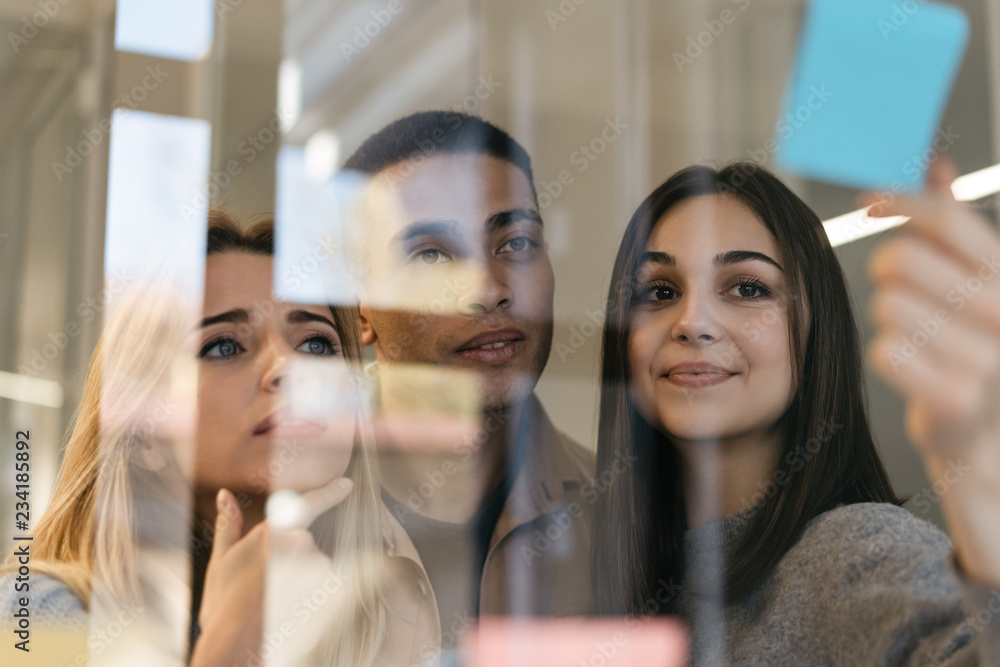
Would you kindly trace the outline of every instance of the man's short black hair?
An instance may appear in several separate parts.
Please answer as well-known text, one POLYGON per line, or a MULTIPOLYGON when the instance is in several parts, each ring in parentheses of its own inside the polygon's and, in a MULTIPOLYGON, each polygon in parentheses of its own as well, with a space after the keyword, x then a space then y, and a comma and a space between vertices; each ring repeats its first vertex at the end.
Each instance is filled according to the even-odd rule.
POLYGON ((345 164, 344 168, 359 171, 373 176, 400 163, 409 163, 415 167, 418 162, 436 155, 479 154, 495 157, 512 163, 526 175, 536 199, 531 163, 527 151, 505 131, 479 117, 464 113, 440 110, 415 113, 395 121, 365 140, 345 164))

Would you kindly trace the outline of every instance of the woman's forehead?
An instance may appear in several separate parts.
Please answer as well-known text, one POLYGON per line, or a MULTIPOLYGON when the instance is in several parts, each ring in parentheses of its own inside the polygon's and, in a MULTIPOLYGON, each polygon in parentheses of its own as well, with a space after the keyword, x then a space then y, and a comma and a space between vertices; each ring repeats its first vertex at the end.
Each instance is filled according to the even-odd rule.
POLYGON ((711 260, 719 253, 734 250, 745 250, 763 253, 783 264, 777 240, 760 219, 735 196, 711 194, 689 198, 675 205, 656 222, 650 235, 646 251, 667 253, 681 264, 685 259, 700 262, 707 258, 711 260))

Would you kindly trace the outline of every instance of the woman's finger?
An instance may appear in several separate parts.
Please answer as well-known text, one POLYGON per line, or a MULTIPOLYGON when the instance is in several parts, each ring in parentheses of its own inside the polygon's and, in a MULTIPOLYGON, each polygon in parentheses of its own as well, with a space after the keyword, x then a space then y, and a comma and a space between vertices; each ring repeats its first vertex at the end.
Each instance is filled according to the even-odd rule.
POLYGON ((944 254, 919 238, 908 234, 902 234, 880 245, 869 260, 869 274, 879 289, 893 288, 902 285, 911 288, 923 299, 944 311, 948 318, 962 319, 1000 337, 1000 254, 992 254, 973 270, 959 263, 953 256, 944 254))
POLYGON ((880 377, 902 394, 908 403, 917 403, 928 406, 928 410, 935 420, 943 424, 957 425, 975 420, 982 409, 982 382, 947 364, 942 364, 930 354, 910 354, 901 342, 902 336, 893 331, 884 331, 871 342, 868 349, 869 362, 880 377))
POLYGON ((969 322, 929 302, 913 291, 905 289, 887 288, 876 293, 871 302, 871 315, 881 335, 888 336, 895 335, 904 354, 910 357, 920 354, 932 354, 931 362, 968 374, 970 378, 995 375, 1000 376, 1000 341, 979 327, 971 326, 969 322))
POLYGON ((301 495, 306 504, 306 526, 310 525, 320 515, 343 502, 353 489, 353 481, 346 477, 341 477, 330 482, 322 487, 305 492, 301 495))
POLYGON ((345 499, 353 488, 353 483, 348 477, 341 477, 333 480, 319 488, 300 493, 289 490, 280 490, 271 494, 267 504, 267 512, 268 522, 277 529, 285 531, 307 528, 319 516, 345 499))
POLYGON ((210 563, 222 557, 242 536, 243 518, 237 500, 229 490, 222 488, 216 495, 216 507, 217 511, 210 563))
POLYGON ((936 301, 945 302, 949 293, 966 281, 967 273, 963 266, 949 256, 943 254, 921 239, 908 234, 900 234, 884 242, 872 252, 868 262, 868 274, 875 284, 893 284, 904 283, 930 296, 934 295, 936 301))
POLYGON ((935 193, 946 198, 954 199, 954 195, 952 191, 951 185, 958 178, 958 173, 953 161, 945 156, 937 155, 932 161, 928 169, 926 177, 927 191, 935 193))
POLYGON ((965 205, 943 196, 932 194, 916 195, 898 195, 874 204, 869 210, 868 216, 877 217, 904 216, 910 218, 902 228, 925 239, 936 247, 940 248, 969 268, 977 267, 1000 253, 1000 241, 987 221, 965 205))

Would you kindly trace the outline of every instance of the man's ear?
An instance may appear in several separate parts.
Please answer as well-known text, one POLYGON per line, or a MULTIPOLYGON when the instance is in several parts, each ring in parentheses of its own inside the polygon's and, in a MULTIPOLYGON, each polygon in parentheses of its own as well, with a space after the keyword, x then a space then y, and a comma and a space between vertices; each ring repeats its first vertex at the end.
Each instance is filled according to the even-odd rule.
POLYGON ((359 306, 359 313, 360 341, 362 345, 373 345, 377 339, 377 334, 372 325, 370 318, 370 310, 364 306, 359 306))

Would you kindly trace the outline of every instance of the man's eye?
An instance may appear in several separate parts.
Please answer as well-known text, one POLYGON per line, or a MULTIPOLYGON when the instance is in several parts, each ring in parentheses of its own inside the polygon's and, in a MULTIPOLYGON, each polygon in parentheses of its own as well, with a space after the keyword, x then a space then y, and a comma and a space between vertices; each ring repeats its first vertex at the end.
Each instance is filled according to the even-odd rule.
POLYGON ((234 356, 240 352, 241 348, 239 344, 235 339, 229 338, 222 338, 207 344, 199 353, 200 358, 210 357, 219 358, 226 358, 234 356))
POLYGON ((521 236, 510 240, 499 249, 499 252, 522 252, 533 247, 537 247, 537 244, 529 238, 525 236, 521 236))
POLYGON ((299 345, 296 349, 297 351, 319 356, 334 356, 339 353, 336 345, 329 339, 323 336, 318 335, 309 338, 299 345))
POLYGON ((427 265, 432 265, 444 262, 448 259, 446 254, 438 249, 429 248, 416 252, 412 257, 414 260, 427 265))

